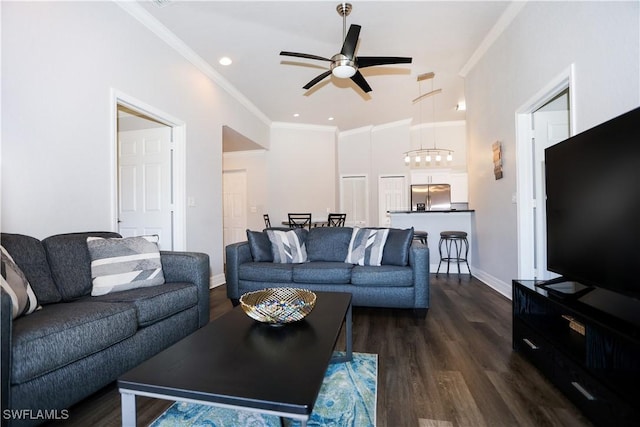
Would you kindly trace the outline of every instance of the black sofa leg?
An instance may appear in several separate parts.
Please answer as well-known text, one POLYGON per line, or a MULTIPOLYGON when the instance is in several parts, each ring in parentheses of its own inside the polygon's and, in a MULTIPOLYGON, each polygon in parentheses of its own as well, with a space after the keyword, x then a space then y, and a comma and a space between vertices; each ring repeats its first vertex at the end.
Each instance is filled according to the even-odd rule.
POLYGON ((233 306, 234 307, 238 306, 240 303, 239 299, 230 298, 230 300, 233 306))

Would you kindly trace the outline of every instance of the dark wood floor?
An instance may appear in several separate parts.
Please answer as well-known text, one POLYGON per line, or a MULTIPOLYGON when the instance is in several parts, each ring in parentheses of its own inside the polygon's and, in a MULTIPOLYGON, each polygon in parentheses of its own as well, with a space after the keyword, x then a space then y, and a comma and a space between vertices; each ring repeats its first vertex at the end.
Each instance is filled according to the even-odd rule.
MULTIPOLYGON (((455 277, 437 279, 431 275, 431 307, 426 318, 416 318, 403 310, 354 308, 353 348, 358 352, 377 353, 379 357, 377 423, 379 427, 413 426, 417 427, 546 426, 590 426, 589 422, 547 381, 527 362, 511 349, 511 302, 475 279, 464 276, 460 283, 455 277)), ((69 420, 49 425, 62 426, 120 426, 120 396, 113 384, 71 408, 69 420)), ((138 425, 147 425, 168 407, 171 403, 149 398, 137 398, 138 425)), ((232 308, 226 297, 226 288, 222 286, 211 291, 211 319, 216 318, 232 308)))

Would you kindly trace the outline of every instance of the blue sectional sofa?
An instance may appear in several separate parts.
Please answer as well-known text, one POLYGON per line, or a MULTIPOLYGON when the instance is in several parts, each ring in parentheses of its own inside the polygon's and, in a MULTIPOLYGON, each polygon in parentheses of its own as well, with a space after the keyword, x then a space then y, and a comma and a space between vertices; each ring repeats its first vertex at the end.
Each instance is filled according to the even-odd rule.
POLYGON ((207 254, 182 252, 160 252, 165 284, 110 293, 95 297, 91 296, 92 283, 90 255, 87 246, 87 236, 119 237, 115 232, 57 234, 41 241, 29 236, 2 233, 1 243, 27 278, 42 308, 34 313, 13 319, 9 295, 2 290, 1 331, 2 380, 1 385, 3 425, 30 425, 45 421, 37 416, 64 416, 70 406, 115 380, 123 373, 208 323, 209 319, 209 259, 207 254), (7 410, 16 415, 10 421, 7 410))
POLYGON ((248 241, 227 245, 226 250, 226 275, 227 295, 235 306, 243 293, 270 287, 295 287, 321 291, 348 292, 352 294, 354 306, 380 307, 413 309, 417 315, 425 316, 429 305, 429 251, 427 246, 413 239, 413 230, 390 229, 384 248, 381 265, 356 265, 345 262, 353 230, 351 227, 320 227, 298 232, 306 248, 307 262, 292 264, 273 262, 266 232, 247 231, 248 241))

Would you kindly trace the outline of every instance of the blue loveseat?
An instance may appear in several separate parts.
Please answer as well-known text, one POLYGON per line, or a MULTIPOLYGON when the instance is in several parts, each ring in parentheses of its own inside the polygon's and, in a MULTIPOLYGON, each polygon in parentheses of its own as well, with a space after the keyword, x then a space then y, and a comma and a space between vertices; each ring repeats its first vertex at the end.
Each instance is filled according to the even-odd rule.
POLYGON ((227 295, 235 306, 241 295, 246 292, 272 287, 296 287, 319 291, 348 292, 352 294, 353 306, 359 306, 413 309, 417 315, 425 316, 429 305, 429 251, 427 246, 413 239, 413 230, 389 229, 380 266, 363 266, 345 262, 353 229, 349 227, 320 227, 297 232, 305 245, 308 260, 302 263, 290 264, 273 262, 270 258, 271 249, 266 232, 247 231, 248 241, 227 245, 226 250, 226 275, 227 295))
POLYGON ((54 415, 62 418, 70 406, 115 380, 123 373, 206 324, 209 320, 209 258, 206 254, 187 252, 160 252, 165 284, 110 293, 95 297, 90 296, 92 285, 90 257, 86 242, 87 236, 120 237, 113 232, 93 232, 56 235, 40 240, 24 235, 1 233, 1 243, 27 278, 43 309, 12 320, 11 299, 3 289, 1 297, 1 367, 2 425, 30 425, 45 421, 44 417, 54 415))

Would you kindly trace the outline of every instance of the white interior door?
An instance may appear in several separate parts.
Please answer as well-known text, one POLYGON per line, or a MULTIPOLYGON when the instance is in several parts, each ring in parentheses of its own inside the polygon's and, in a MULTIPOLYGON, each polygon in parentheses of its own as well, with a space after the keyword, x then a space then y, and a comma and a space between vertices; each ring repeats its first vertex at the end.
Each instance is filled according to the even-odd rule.
POLYGON ((546 201, 545 178, 544 150, 549 147, 569 137, 569 116, 568 111, 544 111, 544 107, 533 114, 534 152, 533 166, 534 182, 534 201, 533 205, 534 223, 535 266, 536 278, 544 280, 553 278, 558 276, 547 270, 546 257, 546 201))
POLYGON ((173 217, 172 158, 171 128, 166 126, 156 128, 118 132, 118 206, 119 210, 118 223, 119 233, 126 237, 153 234, 159 235, 159 248, 170 251, 173 247, 172 221, 173 217))
POLYGON ((246 240, 247 218, 247 182, 246 171, 227 171, 223 172, 223 238, 224 246, 234 243, 246 240))
POLYGON ((346 213, 346 217, 345 226, 366 226, 368 223, 368 194, 367 177, 362 174, 357 176, 342 176, 340 179, 340 201, 341 211, 346 213))
POLYGON ((378 183, 378 199, 379 203, 378 214, 378 226, 383 227, 390 227, 391 222, 388 211, 408 210, 408 197, 409 189, 406 176, 380 176, 378 183))

